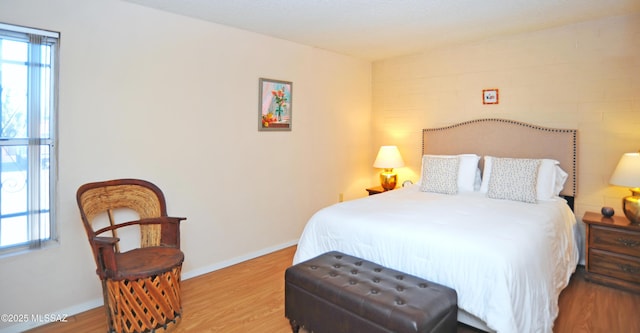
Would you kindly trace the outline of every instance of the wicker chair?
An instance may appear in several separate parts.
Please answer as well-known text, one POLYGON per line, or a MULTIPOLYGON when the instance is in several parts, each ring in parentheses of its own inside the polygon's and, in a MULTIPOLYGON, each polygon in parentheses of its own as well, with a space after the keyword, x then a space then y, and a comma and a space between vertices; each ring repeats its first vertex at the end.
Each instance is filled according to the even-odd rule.
POLYGON ((158 187, 146 181, 133 178, 83 184, 77 191, 77 201, 97 267, 97 273, 102 283, 104 300, 110 332, 160 332, 165 331, 177 324, 181 316, 180 277, 184 256, 180 248, 179 223, 186 218, 167 217, 165 197, 158 187), (120 240, 118 230, 123 235, 137 232, 136 228, 140 229, 140 244, 131 250, 120 252, 120 240), (106 226, 96 230, 101 223, 106 226), (125 216, 129 217, 126 221, 121 221, 125 216), (134 221, 130 221, 131 216, 135 216, 134 221))

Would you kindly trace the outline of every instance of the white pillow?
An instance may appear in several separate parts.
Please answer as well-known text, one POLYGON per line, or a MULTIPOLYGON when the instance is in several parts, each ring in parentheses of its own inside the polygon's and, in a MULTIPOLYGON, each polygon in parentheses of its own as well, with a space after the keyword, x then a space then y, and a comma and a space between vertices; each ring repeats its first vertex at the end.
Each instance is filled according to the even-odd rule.
MULTIPOLYGON (((538 174, 536 184, 536 200, 548 200, 557 197, 562 190, 567 179, 568 175, 565 171, 561 169, 557 160, 549 159, 540 159, 541 162, 538 170, 538 174)), ((493 156, 484 156, 484 170, 480 188, 480 192, 486 193, 488 190, 488 186, 491 175, 492 164, 493 156)))
POLYGON ((446 194, 456 194, 458 191, 458 171, 460 163, 460 159, 457 157, 438 157, 428 156, 424 155, 423 160, 421 191, 426 192, 432 192, 446 194))
MULTIPOLYGON (((480 178, 477 173, 479 172, 478 165, 481 156, 474 154, 461 154, 459 155, 424 155, 422 162, 422 170, 424 170, 425 162, 425 157, 454 158, 458 158, 459 162, 458 173, 457 177, 458 191, 477 191, 476 185, 475 185, 480 178)), ((424 180, 424 178, 420 181, 424 180)))
POLYGON ((563 170, 559 165, 556 165, 555 168, 556 173, 554 190, 552 194, 554 197, 560 195, 568 178, 568 173, 563 170))
POLYGON ((487 197, 497 199, 501 199, 531 203, 536 203, 536 187, 538 172, 542 160, 536 159, 506 158, 493 158, 492 165, 488 186, 487 197))
POLYGON ((543 159, 542 158, 538 176, 537 191, 537 200, 547 200, 558 196, 562 190, 566 181, 568 174, 560 168, 558 161, 549 159, 543 159))

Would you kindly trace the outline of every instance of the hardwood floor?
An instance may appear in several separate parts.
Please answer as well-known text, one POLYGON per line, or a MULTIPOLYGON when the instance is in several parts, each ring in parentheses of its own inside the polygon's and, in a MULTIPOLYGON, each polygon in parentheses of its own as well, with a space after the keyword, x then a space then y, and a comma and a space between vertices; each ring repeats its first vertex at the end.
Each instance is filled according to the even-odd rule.
MULTIPOLYGON (((295 247, 291 247, 252 260, 182 282, 183 312, 183 319, 172 332, 217 332, 232 333, 236 332, 283 333, 290 332, 288 320, 284 318, 284 271, 291 263, 295 247)), ((567 288, 562 293, 559 300, 560 312, 554 326, 554 333, 591 333, 640 332, 640 317, 637 313, 640 308, 640 295, 626 292, 584 281, 584 272, 579 268, 567 288)), ((54 323, 31 330, 32 333, 43 332, 54 333, 71 332, 106 332, 105 310, 101 307, 70 317, 66 323, 54 323)), ((458 327, 458 333, 471 333, 482 332, 461 324, 458 327)))

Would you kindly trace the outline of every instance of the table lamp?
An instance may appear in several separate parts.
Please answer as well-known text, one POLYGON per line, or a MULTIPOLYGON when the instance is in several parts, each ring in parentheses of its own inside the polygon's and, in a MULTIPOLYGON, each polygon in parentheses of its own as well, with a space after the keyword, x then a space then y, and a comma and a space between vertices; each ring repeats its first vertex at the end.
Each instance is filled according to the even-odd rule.
POLYGON ((398 146, 381 146, 373 165, 376 168, 380 168, 385 169, 380 174, 381 185, 385 191, 395 189, 397 182, 397 175, 393 172, 393 168, 404 167, 404 162, 397 147, 398 146))
POLYGON ((626 217, 633 223, 636 224, 640 223, 640 153, 625 153, 620 160, 610 179, 610 184, 630 188, 632 195, 623 198, 623 202, 622 206, 626 217))

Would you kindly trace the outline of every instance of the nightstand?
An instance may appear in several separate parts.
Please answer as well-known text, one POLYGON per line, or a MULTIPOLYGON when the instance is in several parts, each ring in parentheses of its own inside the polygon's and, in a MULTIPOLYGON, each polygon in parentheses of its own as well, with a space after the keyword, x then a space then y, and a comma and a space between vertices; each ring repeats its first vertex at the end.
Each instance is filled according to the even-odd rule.
POLYGON ((632 224, 626 217, 616 216, 608 218, 594 212, 586 212, 582 220, 587 225, 586 232, 586 278, 590 281, 628 290, 633 292, 640 293, 640 225, 632 224))
POLYGON ((376 186, 378 187, 367 188, 366 190, 369 194, 369 196, 385 192, 386 190, 380 186, 376 186))

